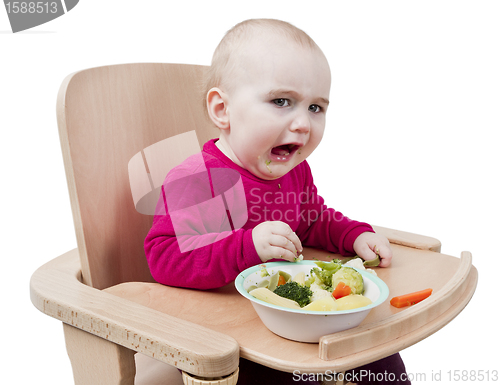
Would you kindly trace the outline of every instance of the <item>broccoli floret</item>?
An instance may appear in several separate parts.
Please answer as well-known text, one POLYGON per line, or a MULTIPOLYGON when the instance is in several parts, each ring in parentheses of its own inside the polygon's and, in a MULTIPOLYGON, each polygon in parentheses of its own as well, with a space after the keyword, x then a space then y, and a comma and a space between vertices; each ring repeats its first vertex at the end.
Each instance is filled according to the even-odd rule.
POLYGON ((270 276, 270 275, 267 270, 266 267, 262 267, 261 271, 260 272, 261 277, 263 277, 270 276))
POLYGON ((311 298, 313 293, 309 288, 301 285, 294 281, 291 281, 279 286, 274 290, 274 293, 282 297, 290 299, 296 301, 301 308, 307 305, 311 302, 311 298))
POLYGON ((316 267, 311 269, 309 278, 305 281, 305 286, 310 287, 311 287, 312 284, 316 284, 322 288, 322 289, 326 289, 327 287, 323 281, 322 274, 322 270, 316 267))
POLYGON ((313 282, 317 284, 322 288, 331 290, 332 282, 332 275, 336 273, 342 266, 338 261, 340 260, 336 259, 330 262, 319 261, 315 263, 319 266, 312 269, 310 277, 306 282, 306 286, 310 286, 313 282))
POLYGON ((332 276, 334 272, 333 270, 321 270, 318 275, 318 276, 321 280, 325 286, 330 287, 332 286, 332 276))

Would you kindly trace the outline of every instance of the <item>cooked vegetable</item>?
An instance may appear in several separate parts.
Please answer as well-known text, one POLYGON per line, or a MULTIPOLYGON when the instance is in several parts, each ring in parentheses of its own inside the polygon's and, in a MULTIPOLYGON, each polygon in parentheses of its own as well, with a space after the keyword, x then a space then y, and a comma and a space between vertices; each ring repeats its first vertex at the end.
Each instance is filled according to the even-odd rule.
POLYGON ((249 294, 258 299, 274 305, 281 306, 288 308, 296 309, 300 309, 300 306, 294 301, 280 296, 274 293, 266 288, 258 288, 249 292, 249 294))
POLYGON ((301 285, 294 281, 290 281, 283 285, 277 287, 274 291, 274 293, 280 296, 294 301, 298 303, 301 308, 307 305, 311 302, 312 291, 307 287, 301 285))
POLYGON ((319 261, 315 262, 318 267, 324 270, 332 270, 335 272, 339 270, 342 266, 339 259, 333 259, 333 260, 329 262, 323 261, 319 261))
POLYGON ((364 262, 364 266, 367 267, 374 267, 379 266, 380 262, 380 258, 378 254, 377 253, 376 258, 375 258, 371 260, 367 260, 364 262))
POLYGON ((285 278, 281 275, 279 275, 277 286, 280 286, 286 284, 286 282, 285 278))
POLYGON ((399 308, 412 305, 417 303, 429 297, 433 293, 431 288, 420 291, 411 293, 405 295, 397 296, 391 299, 390 304, 395 307, 399 308))
POLYGON ((314 283, 312 284, 311 284, 310 288, 313 293, 312 297, 311 298, 311 302, 313 302, 319 299, 326 297, 332 297, 331 293, 328 291, 323 289, 315 283, 314 283))
POLYGON ((357 294, 355 295, 349 295, 341 298, 335 301, 337 306, 337 310, 349 310, 357 308, 366 306, 372 303, 370 299, 362 295, 357 294))
POLYGON ((345 282, 340 281, 332 293, 332 296, 336 299, 338 299, 346 296, 350 294, 351 294, 351 288, 344 283, 345 282))
POLYGON ((352 294, 362 294, 364 291, 364 287, 362 275, 357 271, 353 268, 344 266, 339 270, 332 276, 332 287, 336 288, 340 281, 341 282, 350 287, 352 294))
POLYGON ((376 254, 376 258, 369 260, 364 261, 359 257, 357 256, 345 258, 339 262, 345 265, 350 262, 359 259, 365 267, 375 267, 379 266, 380 262, 380 258, 378 254, 376 254))
POLYGON ((359 270, 364 270, 376 276, 377 276, 377 274, 374 269, 366 268, 365 265, 362 259, 358 257, 354 257, 353 259, 350 259, 346 262, 342 261, 343 265, 346 266, 357 268, 359 270))
POLYGON ((312 282, 317 284, 324 289, 332 286, 332 275, 336 273, 342 266, 338 259, 334 259, 334 260, 330 262, 318 261, 315 264, 319 266, 312 269, 310 278, 306 282, 306 286, 311 286, 312 282))

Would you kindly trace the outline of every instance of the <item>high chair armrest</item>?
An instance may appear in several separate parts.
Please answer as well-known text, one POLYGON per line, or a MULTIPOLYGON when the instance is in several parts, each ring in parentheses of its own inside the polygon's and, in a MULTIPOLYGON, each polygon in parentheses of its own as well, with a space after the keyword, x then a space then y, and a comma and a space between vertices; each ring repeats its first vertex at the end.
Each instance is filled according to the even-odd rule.
POLYGON ((176 318, 133 302, 85 285, 81 281, 81 270, 78 250, 74 249, 47 263, 35 271, 30 280, 30 294, 32 303, 42 312, 63 322, 110 341, 175 366, 190 373, 206 377, 214 377, 227 375, 237 370, 239 359, 239 346, 235 339, 226 335, 187 321, 176 318))
POLYGON ((427 236, 412 233, 378 226, 372 226, 376 233, 383 235, 390 241, 390 243, 413 248, 424 250, 428 250, 437 252, 441 252, 441 243, 438 239, 427 236))

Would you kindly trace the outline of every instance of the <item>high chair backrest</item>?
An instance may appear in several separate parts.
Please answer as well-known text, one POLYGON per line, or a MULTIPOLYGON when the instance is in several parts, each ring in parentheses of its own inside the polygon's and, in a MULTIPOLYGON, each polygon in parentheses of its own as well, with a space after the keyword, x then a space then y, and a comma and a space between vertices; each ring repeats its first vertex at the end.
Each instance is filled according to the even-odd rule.
POLYGON ((144 239, 152 223, 151 209, 144 206, 144 200, 151 200, 169 169, 200 149, 207 140, 218 137, 218 131, 203 112, 201 82, 206 67, 180 64, 139 63, 98 67, 74 73, 65 79, 60 89, 57 102, 58 125, 70 195, 84 282, 98 289, 129 281, 153 281, 146 262, 143 246, 144 239))

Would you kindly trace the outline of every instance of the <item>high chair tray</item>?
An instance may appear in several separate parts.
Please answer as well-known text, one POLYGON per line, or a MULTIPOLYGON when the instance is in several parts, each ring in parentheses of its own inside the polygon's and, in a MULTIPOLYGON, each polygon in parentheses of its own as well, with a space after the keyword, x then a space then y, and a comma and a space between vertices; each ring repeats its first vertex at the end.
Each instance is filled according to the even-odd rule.
MULTIPOLYGON (((288 340, 271 333, 259 319, 250 302, 239 294, 232 283, 220 289, 206 291, 169 287, 154 283, 125 283, 106 289, 107 292, 180 319, 194 323, 234 338, 240 346, 240 356, 279 370, 291 372, 298 369, 303 373, 317 373, 329 370, 344 371, 384 357, 399 351, 425 338, 443 327, 465 307, 473 294, 477 283, 477 271, 472 264, 471 253, 465 252, 458 258, 433 251, 393 244, 393 262, 389 268, 376 268, 377 275, 388 285, 390 291, 389 298, 381 305, 372 310, 359 327, 322 337, 319 343, 304 343, 288 340), (434 293, 423 302, 412 306, 398 309, 390 305, 389 300, 395 296, 420 290, 432 287, 434 293)), ((318 250, 306 248, 303 253, 305 259, 330 260, 337 255, 318 250)))

